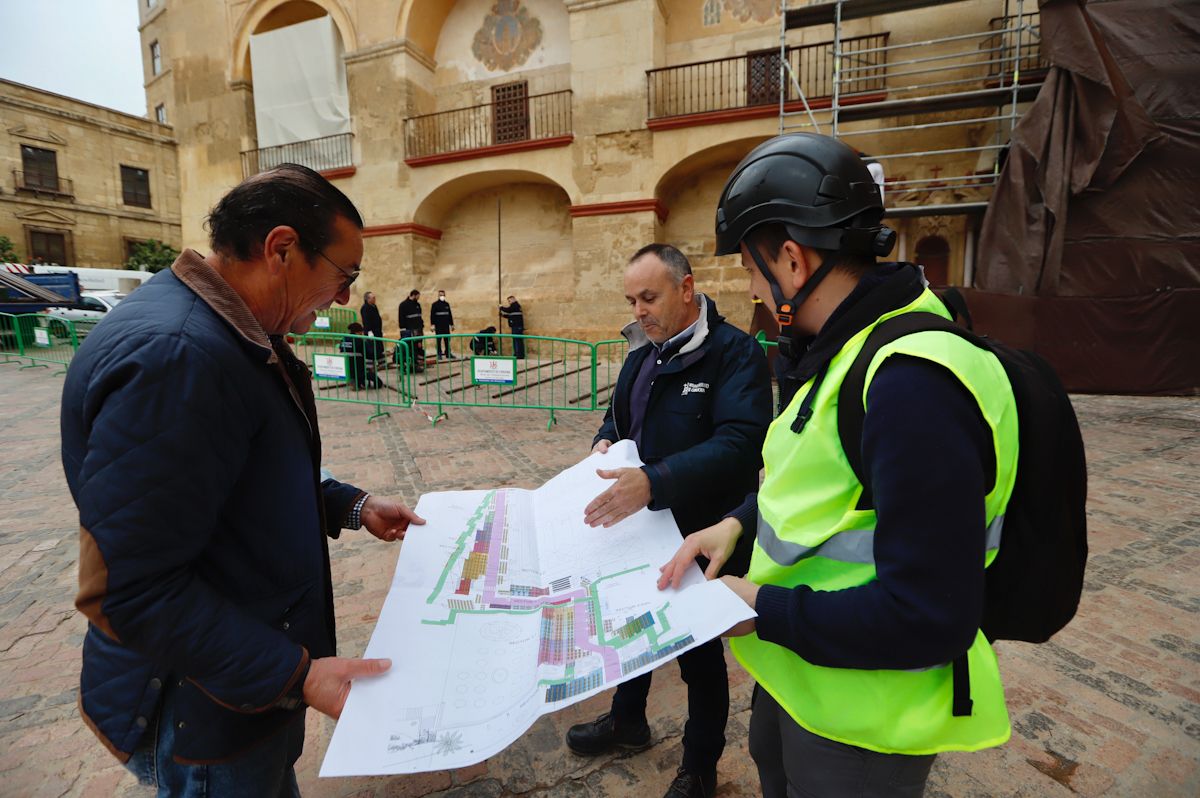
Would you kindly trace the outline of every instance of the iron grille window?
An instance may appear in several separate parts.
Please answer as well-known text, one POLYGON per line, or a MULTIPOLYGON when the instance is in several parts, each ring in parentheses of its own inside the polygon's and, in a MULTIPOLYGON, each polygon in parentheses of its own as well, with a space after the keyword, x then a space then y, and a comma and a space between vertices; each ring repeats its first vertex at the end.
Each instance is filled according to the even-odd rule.
POLYGON ((160 74, 162 70, 161 51, 160 43, 156 40, 150 44, 150 53, 152 73, 154 75, 160 74))
POLYGON ((530 135, 528 85, 525 80, 492 87, 494 144, 529 140, 530 135))
POLYGON ((779 48, 748 53, 747 67, 747 105, 752 106, 779 102, 779 82, 781 62, 779 48))
POLYGON ((21 151, 24 174, 24 185, 29 188, 53 191, 58 191, 57 155, 55 151, 25 145, 21 145, 21 151))
POLYGON ((65 233, 40 230, 31 230, 29 234, 31 260, 35 262, 42 262, 50 264, 67 265, 67 245, 65 233))
POLYGON ((159 104, 155 106, 155 117, 158 123, 163 124, 167 124, 167 118, 166 109, 164 104, 159 104))
POLYGON ((151 202, 148 170, 139 168, 121 165, 121 176, 124 204, 147 208, 151 208, 151 202))

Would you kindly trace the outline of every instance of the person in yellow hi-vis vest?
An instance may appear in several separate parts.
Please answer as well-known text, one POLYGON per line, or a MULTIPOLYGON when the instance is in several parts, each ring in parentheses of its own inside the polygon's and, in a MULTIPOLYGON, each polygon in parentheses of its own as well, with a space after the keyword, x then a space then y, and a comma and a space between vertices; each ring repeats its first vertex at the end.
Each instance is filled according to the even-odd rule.
POLYGON ((892 250, 895 234, 882 224, 881 194, 866 166, 852 149, 829 137, 803 133, 775 137, 756 148, 736 167, 723 191, 717 213, 717 254, 740 253, 753 294, 763 298, 780 322, 780 410, 762 449, 765 473, 759 492, 719 523, 690 535, 662 572, 659 585, 676 584, 696 555, 708 556, 712 578, 742 535, 757 535, 747 578, 721 578, 757 612, 757 618, 729 630, 732 652, 757 682, 750 728, 750 748, 766 796, 921 796, 936 753, 951 750, 976 750, 1005 743, 1011 729, 995 654, 979 627, 984 606, 984 568, 994 559, 1016 472, 1018 435, 1015 396, 996 356, 951 333, 938 330, 915 332, 885 344, 868 361, 860 395, 839 396, 841 388, 874 327, 899 314, 922 312, 950 316, 914 264, 876 262, 892 250), (844 443, 839 429, 839 405, 865 407, 860 439, 844 443))

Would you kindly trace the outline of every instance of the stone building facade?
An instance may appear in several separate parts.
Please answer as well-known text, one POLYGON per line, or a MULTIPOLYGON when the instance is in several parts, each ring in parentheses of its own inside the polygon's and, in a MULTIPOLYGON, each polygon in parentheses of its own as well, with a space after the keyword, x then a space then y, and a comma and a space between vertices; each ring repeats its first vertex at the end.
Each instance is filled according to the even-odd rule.
MULTIPOLYGON (((753 309, 737 257, 713 257, 715 200, 730 170, 752 147, 780 131, 778 65, 781 31, 778 3, 766 0, 154 0, 139 3, 148 107, 165 116, 177 131, 183 244, 204 247, 203 217, 219 197, 246 174, 280 160, 304 160, 307 146, 335 148, 320 158, 320 168, 355 201, 367 220, 365 271, 354 290, 378 293, 389 335, 397 332, 395 306, 414 286, 428 296, 440 288, 448 291, 461 332, 496 323, 496 298, 514 294, 523 302, 529 333, 598 340, 612 337, 629 318, 620 278, 626 260, 640 245, 657 240, 677 244, 692 259, 699 285, 734 322, 748 327, 753 309), (251 36, 326 17, 336 32, 349 100, 350 133, 294 149, 258 147, 251 36)), ((917 191, 889 193, 889 204, 955 204, 988 196, 968 180, 942 185, 937 175, 983 173, 995 165, 995 122, 969 122, 994 112, 951 108, 932 115, 901 114, 844 123, 842 132, 948 119, 960 123, 892 137, 860 135, 851 143, 867 153, 961 147, 959 154, 894 162, 896 175, 917 191)), ((916 43, 966 30, 987 30, 1011 5, 1000 0, 955 3, 955 13, 929 8, 846 21, 838 32, 863 52, 842 56, 846 65, 869 63, 883 44, 916 43)), ((921 252, 950 284, 968 280, 977 215, 918 215, 896 219, 903 258, 921 252)), ((833 27, 822 23, 786 33, 818 120, 828 133, 830 92, 821 73, 831 71, 833 27)), ((883 79, 880 70, 863 67, 850 102, 877 102, 904 88, 906 67, 883 79)), ((967 61, 984 52, 983 39, 963 42, 967 61)), ((894 60, 929 56, 919 48, 894 60)))
POLYGON ((149 120, 0 79, 0 234, 12 239, 19 257, 28 263, 38 260, 76 266, 119 268, 126 262, 132 244, 154 238, 178 247, 181 240, 179 181, 176 150, 172 128, 149 120))

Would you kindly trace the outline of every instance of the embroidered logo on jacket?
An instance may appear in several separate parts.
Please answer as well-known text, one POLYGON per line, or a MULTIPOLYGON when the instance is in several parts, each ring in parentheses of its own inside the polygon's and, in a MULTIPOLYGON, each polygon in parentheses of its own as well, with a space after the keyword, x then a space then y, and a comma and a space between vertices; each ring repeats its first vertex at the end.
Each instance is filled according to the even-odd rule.
POLYGON ((704 382, 694 383, 688 382, 684 384, 682 391, 681 396, 685 396, 691 393, 706 393, 710 385, 704 382))

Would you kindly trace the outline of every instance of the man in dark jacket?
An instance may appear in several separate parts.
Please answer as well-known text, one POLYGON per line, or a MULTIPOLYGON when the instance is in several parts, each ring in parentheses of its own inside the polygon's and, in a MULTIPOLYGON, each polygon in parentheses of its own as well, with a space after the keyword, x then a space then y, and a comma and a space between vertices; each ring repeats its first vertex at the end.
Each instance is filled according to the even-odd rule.
MULTIPOLYGON (((592 446, 601 453, 619 439, 635 440, 645 466, 597 472, 616 483, 587 505, 585 521, 593 526, 610 526, 641 509, 670 509, 683 536, 717 522, 742 502, 745 490, 757 489, 761 447, 771 418, 771 384, 762 348, 745 333, 724 321, 712 300, 696 292, 689 262, 678 249, 653 243, 635 253, 625 273, 625 293, 636 318, 623 332, 632 347, 619 375, 610 408, 592 446)), ((683 763, 666 796, 706 798, 716 790, 716 765, 724 748, 729 696, 724 650, 718 639, 682 654, 678 660, 688 691, 689 716, 684 730, 683 763)), ((651 737, 646 718, 646 702, 651 680, 648 674, 619 685, 609 714, 568 730, 567 745, 578 754, 595 755, 617 747, 637 751, 650 745, 651 737)), ((747 569, 753 540, 745 540, 725 568, 741 576, 747 569)))
POLYGON ((382 541, 402 538, 409 523, 423 523, 406 507, 320 475, 321 444, 309 371, 288 346, 284 335, 308 331, 319 309, 346 302, 362 256, 361 217, 348 198, 311 169, 290 164, 253 176, 226 194, 208 217, 212 252, 204 257, 190 249, 107 316, 80 348, 65 381, 61 412, 62 464, 81 519, 77 607, 87 618, 79 702, 86 722, 110 751, 144 782, 158 783, 160 795, 295 795, 294 763, 303 746, 305 706, 338 717, 353 679, 386 671, 388 661, 337 658, 328 538, 363 525, 382 541))
MULTIPOLYGON (((444 290, 438 290, 438 300, 431 305, 431 322, 438 336, 448 336, 454 329, 454 322, 453 315, 450 305, 446 299, 446 294, 444 290)), ((447 337, 438 337, 437 342, 438 358, 456 359, 452 352, 451 345, 451 339, 447 337)))
POLYGON ((509 304, 500 306, 500 312, 509 323, 510 331, 514 336, 519 336, 513 338, 513 352, 516 358, 525 359, 525 341, 523 337, 525 326, 523 311, 520 304, 514 296, 509 296, 507 300, 509 304))
POLYGON ((402 339, 414 338, 418 340, 407 343, 410 348, 412 361, 407 367, 415 371, 422 371, 424 367, 424 351, 422 338, 423 334, 423 319, 421 307, 419 301, 420 293, 416 288, 409 292, 407 299, 401 302, 398 309, 398 315, 402 339))
MULTIPOLYGON (((364 296, 364 302, 360 310, 360 315, 364 333, 380 340, 383 336, 383 326, 381 314, 377 306, 377 300, 374 292, 367 292, 364 296)), ((383 345, 378 341, 372 341, 370 346, 364 347, 364 355, 368 361, 375 361, 382 357, 383 345)))

